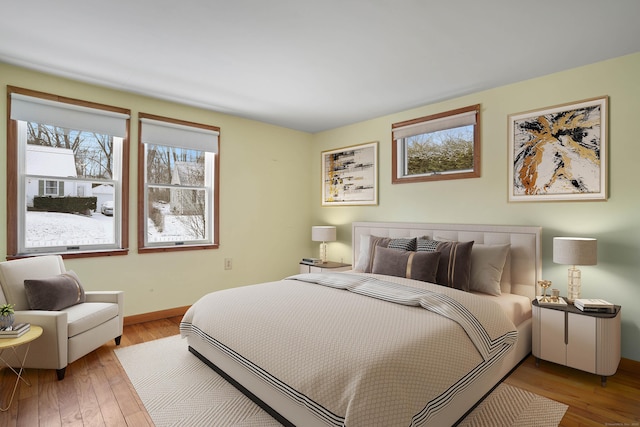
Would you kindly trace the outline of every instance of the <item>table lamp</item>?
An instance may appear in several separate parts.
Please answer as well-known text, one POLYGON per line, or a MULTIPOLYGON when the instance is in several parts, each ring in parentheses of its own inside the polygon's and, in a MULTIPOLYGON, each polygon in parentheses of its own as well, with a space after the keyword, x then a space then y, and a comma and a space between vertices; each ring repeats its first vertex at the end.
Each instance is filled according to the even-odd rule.
POLYGON ((336 226, 312 226, 312 241, 317 241, 322 242, 320 245, 320 258, 323 264, 327 262, 327 247, 326 242, 332 241, 336 241, 336 226))
POLYGON ((558 264, 573 265, 568 270, 568 290, 567 299, 569 303, 573 303, 577 299, 581 297, 581 271, 575 266, 582 265, 593 265, 597 264, 597 240, 593 238, 563 237, 554 237, 553 242, 553 261, 558 264))

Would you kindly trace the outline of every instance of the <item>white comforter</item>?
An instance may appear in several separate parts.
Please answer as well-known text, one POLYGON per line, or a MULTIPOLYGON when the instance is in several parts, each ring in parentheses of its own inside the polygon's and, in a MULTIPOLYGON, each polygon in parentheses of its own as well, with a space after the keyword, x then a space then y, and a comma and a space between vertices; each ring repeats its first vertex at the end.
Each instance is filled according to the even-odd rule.
POLYGON ((194 334, 231 356, 272 386, 307 408, 329 425, 368 426, 415 426, 427 424, 431 416, 447 404, 456 393, 510 350, 517 338, 515 327, 495 303, 464 292, 414 280, 383 276, 347 273, 299 275, 280 281, 216 292, 206 295, 189 309, 180 325, 183 336, 194 334))

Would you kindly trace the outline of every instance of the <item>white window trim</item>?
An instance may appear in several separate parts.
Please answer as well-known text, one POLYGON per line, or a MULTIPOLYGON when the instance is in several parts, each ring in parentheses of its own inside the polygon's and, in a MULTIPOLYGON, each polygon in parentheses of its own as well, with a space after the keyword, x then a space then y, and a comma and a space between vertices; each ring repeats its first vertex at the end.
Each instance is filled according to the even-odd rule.
MULTIPOLYGON (((121 180, 107 179, 66 177, 62 180, 58 177, 53 176, 33 175, 26 174, 26 149, 27 145, 26 122, 19 120, 17 141, 19 160, 17 165, 18 179, 18 199, 26 202, 17 206, 19 226, 18 231, 18 253, 26 255, 55 253, 59 254, 85 252, 108 251, 122 249, 122 208, 122 189, 121 180), (105 184, 111 184, 114 188, 114 200, 115 212, 113 217, 114 223, 114 242, 109 244, 80 244, 30 247, 26 247, 26 239, 27 189, 26 183, 28 179, 51 181, 56 181, 58 190, 60 186, 60 181, 76 182, 99 182, 105 184)), ((120 172, 122 167, 122 152, 123 138, 113 137, 113 143, 114 147, 113 151, 114 155, 112 167, 115 176, 121 176, 120 172)))

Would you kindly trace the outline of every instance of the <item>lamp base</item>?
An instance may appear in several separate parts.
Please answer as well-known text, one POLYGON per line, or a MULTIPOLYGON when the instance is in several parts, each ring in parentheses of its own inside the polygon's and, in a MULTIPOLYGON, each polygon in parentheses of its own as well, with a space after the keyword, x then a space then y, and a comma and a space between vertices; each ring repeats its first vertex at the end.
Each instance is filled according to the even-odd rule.
POLYGON ((573 304, 575 300, 581 298, 581 271, 574 266, 568 269, 568 290, 567 299, 569 303, 573 304))
POLYGON ((326 242, 322 242, 320 245, 320 257, 321 261, 323 264, 327 263, 327 246, 326 242))

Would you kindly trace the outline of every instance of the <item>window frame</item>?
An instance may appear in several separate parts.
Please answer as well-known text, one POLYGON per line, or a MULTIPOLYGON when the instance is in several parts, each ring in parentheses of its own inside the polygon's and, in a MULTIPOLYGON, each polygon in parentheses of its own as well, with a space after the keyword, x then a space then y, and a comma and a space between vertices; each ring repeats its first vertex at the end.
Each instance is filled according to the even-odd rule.
MULTIPOLYGON (((409 120, 392 124, 392 184, 398 184, 472 178, 476 178, 481 176, 481 135, 480 104, 477 104, 440 113, 409 120), (393 133, 401 128, 428 123, 465 114, 470 112, 475 112, 475 121, 473 135, 473 169, 470 171, 437 173, 417 175, 402 175, 402 168, 399 163, 405 158, 406 146, 403 138, 396 139, 393 133)), ((433 131, 435 132, 452 128, 444 127, 433 131)))
MULTIPOLYGON (((24 257, 54 254, 60 255, 64 258, 78 258, 121 255, 128 254, 129 204, 129 155, 130 110, 118 107, 12 86, 7 86, 7 259, 15 259, 24 257), (120 224, 113 224, 119 235, 119 247, 81 250, 70 249, 66 251, 40 251, 24 253, 19 253, 20 241, 21 208, 18 204, 19 196, 22 192, 19 187, 21 181, 19 163, 21 150, 19 143, 18 120, 11 119, 12 93, 82 108, 87 108, 125 115, 129 117, 125 119, 125 133, 122 139, 120 190, 121 199, 118 204, 121 211, 120 224)), ((82 179, 86 181, 91 181, 91 179, 82 179)))
POLYGON ((220 128, 216 126, 203 124, 140 112, 138 116, 138 253, 149 253, 217 249, 219 245, 219 218, 220 214, 219 205, 220 179, 220 128), (190 243, 167 245, 147 245, 145 237, 146 233, 146 225, 148 216, 147 195, 146 188, 147 184, 146 175, 146 151, 143 139, 143 119, 147 119, 174 125, 190 127, 218 133, 218 146, 212 162, 213 170, 211 194, 211 209, 212 217, 210 217, 212 234, 212 239, 211 243, 202 244, 198 243, 188 244, 190 243))
POLYGON ((56 196, 59 194, 60 190, 60 185, 61 181, 59 180, 46 179, 42 179, 43 183, 43 195, 48 196, 56 196), (48 185, 51 183, 51 186, 48 185))

